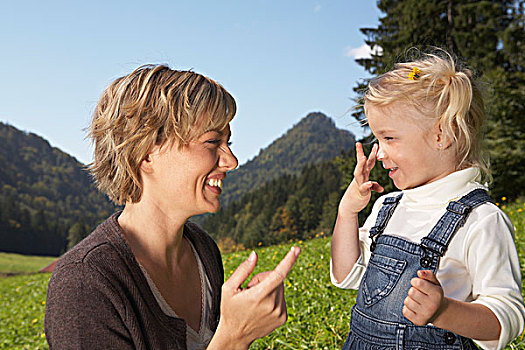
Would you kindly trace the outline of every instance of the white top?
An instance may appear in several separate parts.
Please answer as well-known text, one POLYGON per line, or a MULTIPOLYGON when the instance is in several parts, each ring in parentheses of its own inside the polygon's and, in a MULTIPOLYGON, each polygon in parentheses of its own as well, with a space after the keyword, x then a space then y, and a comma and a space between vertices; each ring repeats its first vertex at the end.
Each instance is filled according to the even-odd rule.
MULTIPOLYGON (((201 282, 201 299, 202 303, 200 327, 198 333, 187 324, 186 337, 187 335, 186 344, 188 350, 204 350, 210 342, 214 334, 208 323, 208 319, 211 312, 212 289, 208 278, 206 275, 202 262, 192 243, 188 240, 198 264, 199 273, 201 282)), ((154 295, 162 311, 168 316, 176 318, 180 318, 168 304, 161 294, 145 269, 141 264, 139 264, 152 292, 154 295)))
MULTIPOLYGON (((501 326, 501 333, 498 341, 474 341, 484 349, 501 349, 522 332, 524 326, 525 310, 521 293, 521 277, 519 261, 514 242, 514 228, 508 217, 493 203, 483 203, 471 212, 463 227, 459 228, 452 240, 447 251, 440 261, 436 276, 443 288, 445 296, 458 300, 482 304, 490 309, 497 317, 501 326)), ((457 199, 477 188, 486 188, 480 184, 480 174, 478 168, 469 168, 451 174, 444 178, 423 186, 403 191, 403 196, 384 230, 384 234, 401 237, 418 244, 430 231, 444 213, 449 202, 457 199)), ((347 276, 339 283, 335 278, 332 271, 332 261, 330 261, 330 269, 331 281, 335 286, 346 289, 358 289, 371 254, 369 232, 370 228, 374 226, 378 213, 384 198, 399 195, 399 191, 381 197, 375 202, 371 213, 359 231, 361 255, 347 276)))

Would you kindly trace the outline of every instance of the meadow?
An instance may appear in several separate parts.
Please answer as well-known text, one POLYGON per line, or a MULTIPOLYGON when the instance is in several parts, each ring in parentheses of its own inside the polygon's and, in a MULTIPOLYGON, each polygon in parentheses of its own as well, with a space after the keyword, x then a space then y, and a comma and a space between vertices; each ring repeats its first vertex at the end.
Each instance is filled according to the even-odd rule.
MULTIPOLYGON (((317 238, 307 241, 297 241, 292 244, 302 247, 302 253, 296 265, 285 281, 287 304, 289 316, 287 323, 266 337, 255 342, 250 349, 340 349, 348 331, 351 307, 355 301, 356 293, 352 291, 339 290, 331 285, 329 277, 330 239, 323 233, 319 233, 317 238)), ((0 253, 0 273, 12 272, 25 273, 16 276, 0 277, 0 349, 47 349, 43 327, 47 284, 50 274, 27 274, 31 268, 26 265, 33 263, 38 264, 32 272, 48 264, 49 258, 36 262, 26 257, 0 253), (7 272, 3 261, 10 260, 7 272)), ((498 203, 511 219, 516 227, 516 244, 520 257, 523 275, 525 263, 525 204, 520 201, 508 204, 504 198, 498 203)), ((292 243, 255 249, 259 256, 259 262, 255 273, 273 268, 291 247, 292 243)), ((249 251, 243 251, 223 255, 225 275, 229 276, 240 262, 247 258, 249 251)), ((522 336, 514 340, 506 349, 525 349, 525 342, 522 336)), ((523 283, 522 294, 525 289, 523 283)))

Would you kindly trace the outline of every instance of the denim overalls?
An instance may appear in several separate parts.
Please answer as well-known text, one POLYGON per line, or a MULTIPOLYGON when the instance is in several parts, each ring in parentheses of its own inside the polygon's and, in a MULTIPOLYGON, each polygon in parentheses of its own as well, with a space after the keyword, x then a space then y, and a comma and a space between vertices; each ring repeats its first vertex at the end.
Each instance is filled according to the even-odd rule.
POLYGON ((372 254, 359 288, 356 303, 352 309, 349 335, 342 349, 365 349, 369 350, 390 349, 430 350, 439 349, 476 349, 471 340, 433 326, 416 326, 402 315, 404 301, 411 286, 410 281, 420 269, 431 270, 435 273, 438 267, 440 258, 444 255, 454 234, 464 223, 472 209, 481 204, 492 200, 483 189, 475 189, 460 199, 449 203, 445 213, 426 237, 422 239, 420 244, 413 243, 399 237, 382 234, 402 195, 386 198, 379 212, 375 225, 370 231, 372 254))

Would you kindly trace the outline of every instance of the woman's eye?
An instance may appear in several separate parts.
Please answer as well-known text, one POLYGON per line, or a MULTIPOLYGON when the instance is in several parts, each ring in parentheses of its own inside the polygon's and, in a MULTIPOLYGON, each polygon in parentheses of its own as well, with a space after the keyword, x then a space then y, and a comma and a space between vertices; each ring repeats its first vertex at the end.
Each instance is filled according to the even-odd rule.
POLYGON ((231 147, 233 143, 234 142, 228 141, 227 144, 228 147, 231 147))
POLYGON ((384 138, 386 141, 393 140, 393 137, 384 137, 384 138))
POLYGON ((219 139, 210 139, 212 140, 207 140, 206 143, 214 144, 218 144, 222 141, 219 139))

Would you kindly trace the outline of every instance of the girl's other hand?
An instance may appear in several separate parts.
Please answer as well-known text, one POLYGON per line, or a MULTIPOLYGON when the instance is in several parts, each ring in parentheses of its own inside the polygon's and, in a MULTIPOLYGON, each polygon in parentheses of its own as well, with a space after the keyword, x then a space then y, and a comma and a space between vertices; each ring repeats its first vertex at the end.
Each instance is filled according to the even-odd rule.
POLYGON ((411 283, 412 287, 409 289, 407 297, 405 298, 404 305, 402 312, 405 317, 416 325, 423 326, 434 321, 445 308, 447 304, 447 300, 444 296, 444 292, 440 283, 433 272, 429 270, 419 270, 417 273, 418 277, 412 278, 411 283))
POLYGON ((375 165, 378 149, 378 144, 374 144, 368 159, 364 153, 362 143, 356 142, 356 155, 357 163, 354 172, 354 177, 342 198, 339 205, 339 212, 356 214, 363 210, 369 202, 371 197, 371 191, 375 191, 380 193, 384 191, 383 187, 374 181, 369 181, 370 172, 375 165))

